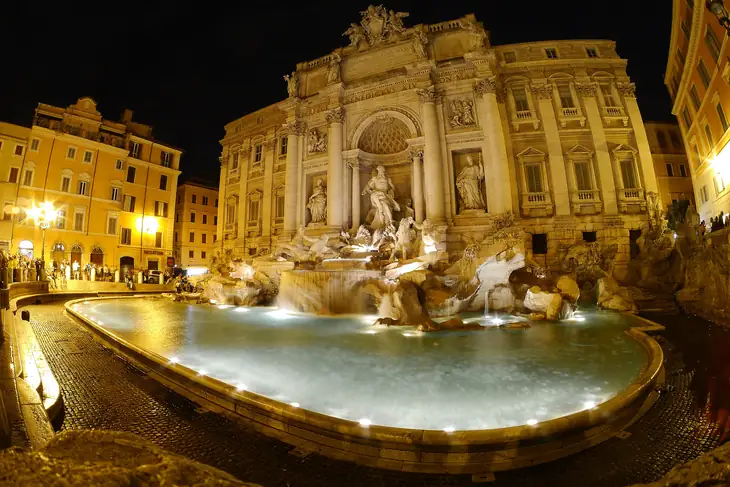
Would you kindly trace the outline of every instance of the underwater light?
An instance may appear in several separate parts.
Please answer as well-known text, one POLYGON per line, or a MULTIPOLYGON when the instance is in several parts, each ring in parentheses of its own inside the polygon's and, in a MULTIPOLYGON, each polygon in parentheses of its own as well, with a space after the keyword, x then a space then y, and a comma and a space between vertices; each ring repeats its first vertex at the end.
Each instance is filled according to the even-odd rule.
POLYGON ((244 307, 238 307, 234 310, 237 312, 248 312, 249 310, 248 308, 244 307))
POLYGON ((366 330, 361 333, 365 334, 372 335, 379 333, 375 330, 366 330))
POLYGON ((292 402, 289 404, 293 407, 298 408, 300 407, 300 404, 297 402, 292 402))
POLYGON ((236 390, 240 392, 241 391, 245 391, 246 389, 246 385, 244 384, 240 384, 240 383, 235 386, 236 390))
POLYGON ((531 419, 527 420, 526 424, 532 426, 536 425, 538 422, 538 420, 534 419, 531 419))
POLYGON ((369 427, 372 423, 373 422, 369 419, 367 418, 363 418, 358 421, 361 426, 364 427, 369 427))
POLYGON ((502 319, 498 318, 494 318, 491 320, 492 324, 496 325, 500 325, 504 323, 504 322, 502 319))
POLYGON ((293 318, 294 316, 285 310, 281 309, 276 309, 278 310, 271 311, 266 313, 267 315, 279 320, 284 320, 293 318))
POLYGON ((207 374, 207 371, 202 369, 198 372, 198 373, 199 376, 203 376, 207 374))
POLYGON ((179 362, 179 358, 175 356, 174 356, 169 359, 170 364, 171 363, 174 364, 178 364, 179 362))
POLYGON ((452 433, 456 430, 455 429, 453 426, 450 426, 443 428, 443 431, 447 433, 452 433))
POLYGON ((584 322, 585 321, 585 317, 579 316, 575 316, 571 318, 570 317, 570 321, 580 322, 584 322))
POLYGON ((220 309, 226 309, 232 307, 233 307, 233 305, 225 304, 220 304, 216 306, 220 309))
POLYGON ((587 401, 583 403, 584 409, 592 409, 596 407, 596 402, 592 401, 587 401))
POLYGON ((211 299, 209 300, 211 304, 216 304, 217 302, 217 300, 213 299, 211 299))

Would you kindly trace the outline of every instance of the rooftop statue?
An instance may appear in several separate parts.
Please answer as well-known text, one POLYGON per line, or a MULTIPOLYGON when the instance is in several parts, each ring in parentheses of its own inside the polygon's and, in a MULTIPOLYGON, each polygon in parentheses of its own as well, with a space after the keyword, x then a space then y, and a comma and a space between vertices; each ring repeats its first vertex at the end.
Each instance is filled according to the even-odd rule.
POLYGON ((349 37, 351 46, 359 47, 364 39, 369 45, 371 45, 397 38, 406 30, 402 19, 410 15, 406 12, 396 12, 393 10, 386 10, 382 5, 378 6, 370 5, 366 10, 361 12, 362 19, 359 25, 351 23, 349 29, 342 34, 349 37))

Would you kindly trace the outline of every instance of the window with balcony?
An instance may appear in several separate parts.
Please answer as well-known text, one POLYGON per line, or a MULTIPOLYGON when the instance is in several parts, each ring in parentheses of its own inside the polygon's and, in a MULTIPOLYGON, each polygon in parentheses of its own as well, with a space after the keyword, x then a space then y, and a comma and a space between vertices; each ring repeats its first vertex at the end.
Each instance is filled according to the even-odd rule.
POLYGON ((726 117, 722 104, 719 101, 716 105, 716 110, 722 126, 723 128, 723 132, 727 131, 730 126, 726 117))
POLYGON ((564 109, 571 109, 575 108, 575 103, 569 83, 558 83, 557 86, 561 107, 564 109))
POLYGON ((137 142, 133 141, 130 141, 129 146, 129 150, 130 156, 139 159, 141 155, 141 144, 137 142))
POLYGON ((711 27, 706 24, 705 43, 717 64, 719 60, 721 48, 721 44, 711 27))
POLYGON ((529 193, 543 193, 542 179, 541 166, 539 163, 530 163, 525 165, 525 174, 526 186, 529 193))
POLYGON ((558 59, 558 53, 556 48, 546 48, 545 51, 546 57, 549 59, 558 59))
POLYGON ((611 83, 607 81, 601 81, 599 85, 604 106, 609 107, 616 107, 618 106, 615 99, 612 89, 611 83))
POLYGON ((33 152, 37 152, 39 151, 40 141, 39 139, 35 138, 31 140, 30 150, 33 152))
POLYGON ((288 138, 287 136, 283 136, 280 140, 279 151, 280 156, 286 156, 288 152, 288 138))
POLYGON ((576 180, 576 184, 578 191, 589 191, 593 190, 593 185, 590 164, 590 162, 586 161, 582 161, 578 162, 575 162, 574 165, 576 180))
POLYGON ((629 160, 625 159, 620 161, 620 168, 624 189, 634 189, 639 188, 638 180, 635 169, 635 161, 632 159, 629 160))
POLYGON ((126 182, 130 183, 134 183, 135 182, 136 172, 136 168, 133 166, 128 166, 127 173, 126 182))
POLYGON ((173 157, 172 153, 165 151, 161 151, 161 165, 164 167, 171 167, 173 157))
POLYGON ((89 183, 86 181, 78 181, 78 189, 77 194, 80 195, 87 195, 89 183))
POLYGON ((586 48, 586 53, 589 58, 598 58, 598 54, 596 48, 586 48))
POLYGON ((9 172, 8 179, 9 182, 14 184, 18 182, 18 178, 20 170, 20 168, 18 167, 11 167, 9 172))
POLYGON ((127 228, 123 227, 122 229, 121 227, 121 244, 126 245, 131 245, 131 235, 132 233, 131 228, 127 228))
POLYGON ((259 218, 260 201, 258 199, 254 200, 250 200, 248 207, 248 222, 251 223, 257 222, 259 218))
POLYGON ((711 78, 704 63, 701 58, 698 63, 698 72, 705 88, 708 89, 710 85, 711 78))
POLYGON ((258 144, 255 146, 254 157, 254 162, 257 163, 262 162, 263 148, 262 144, 258 144))
POLYGON ((514 99, 515 107, 515 111, 519 113, 520 112, 529 111, 530 107, 526 91, 524 85, 517 85, 512 87, 512 92, 514 99))
POLYGON ((692 85, 691 89, 690 90, 690 98, 695 109, 695 110, 699 110, 701 105, 701 100, 699 96, 698 91, 695 85, 692 85))
POLYGON ((672 177, 674 176, 673 172, 673 165, 670 163, 666 163, 665 166, 666 166, 667 176, 672 177))
POLYGON ((159 189, 162 190, 167 190, 167 187, 168 179, 167 175, 162 175, 160 176, 159 189))
POLYGON ((236 221, 236 207, 235 203, 228 203, 226 206, 226 225, 233 225, 236 221))
POLYGON ((282 219, 284 218, 285 206, 285 199, 284 195, 277 195, 276 200, 276 205, 275 218, 278 219, 282 219))

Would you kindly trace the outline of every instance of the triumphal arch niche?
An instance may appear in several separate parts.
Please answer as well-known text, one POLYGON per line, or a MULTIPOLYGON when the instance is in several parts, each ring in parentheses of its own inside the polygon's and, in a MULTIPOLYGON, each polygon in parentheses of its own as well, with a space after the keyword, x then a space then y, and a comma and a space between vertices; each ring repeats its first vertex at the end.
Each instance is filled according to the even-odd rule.
POLYGON ((594 40, 554 41, 492 46, 483 25, 472 15, 431 25, 405 25, 409 14, 371 5, 343 32, 347 45, 313 60, 301 62, 283 80, 288 98, 226 124, 222 158, 221 192, 238 195, 240 205, 225 220, 224 240, 247 248, 249 254, 290 238, 302 228, 315 235, 346 229, 354 233, 363 224, 373 229, 406 216, 442 227, 450 245, 459 246, 462 233, 477 237, 491 234, 496 220, 511 212, 517 217, 516 223, 535 237, 541 248, 534 258, 557 265, 561 248, 580 242, 583 237, 628 249, 628 230, 646 227, 646 194, 656 191, 656 179, 633 87, 612 41, 594 40))

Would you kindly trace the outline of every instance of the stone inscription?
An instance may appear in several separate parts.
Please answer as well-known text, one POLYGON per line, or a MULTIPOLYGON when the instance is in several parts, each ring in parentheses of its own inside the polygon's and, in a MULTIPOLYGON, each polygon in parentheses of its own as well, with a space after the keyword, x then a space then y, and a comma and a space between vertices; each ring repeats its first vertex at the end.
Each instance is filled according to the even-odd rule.
POLYGON ((343 77, 346 83, 350 81, 371 75, 385 72, 416 61, 418 61, 410 42, 404 44, 382 49, 372 53, 366 53, 360 56, 347 58, 343 65, 343 77))

